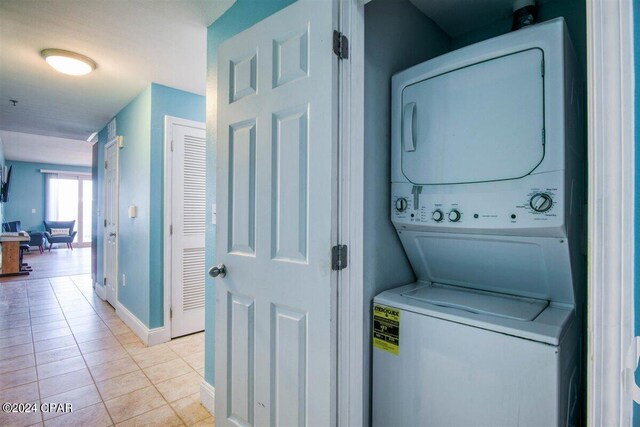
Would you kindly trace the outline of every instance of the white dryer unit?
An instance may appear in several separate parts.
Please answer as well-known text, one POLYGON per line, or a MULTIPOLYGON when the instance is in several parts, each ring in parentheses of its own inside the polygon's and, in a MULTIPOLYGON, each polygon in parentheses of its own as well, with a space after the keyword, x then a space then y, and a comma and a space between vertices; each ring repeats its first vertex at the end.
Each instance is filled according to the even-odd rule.
POLYGON ((419 282, 381 293, 374 299, 373 399, 373 424, 377 426, 480 426, 530 426, 571 425, 576 417, 579 391, 584 258, 580 252, 583 204, 583 163, 580 83, 574 52, 562 17, 454 51, 394 75, 392 81, 392 186, 391 217, 419 282))

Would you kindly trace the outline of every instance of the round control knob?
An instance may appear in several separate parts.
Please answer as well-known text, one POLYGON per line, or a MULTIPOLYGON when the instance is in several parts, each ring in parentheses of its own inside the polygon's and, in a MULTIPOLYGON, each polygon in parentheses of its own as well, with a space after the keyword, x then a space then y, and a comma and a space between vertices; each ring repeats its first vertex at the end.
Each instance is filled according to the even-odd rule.
POLYGON ((457 222, 461 219, 461 215, 459 211, 455 209, 453 209, 453 210, 449 212, 448 217, 451 222, 457 222))
POLYGON ((553 203, 552 199, 550 195, 546 193, 537 193, 532 196, 530 200, 530 204, 531 208, 537 212, 546 212, 552 207, 553 203))
POLYGON ((407 199, 401 197, 396 200, 395 205, 396 210, 400 212, 404 212, 407 208, 408 204, 407 199))
POLYGON ((437 222, 441 222, 443 220, 444 216, 443 212, 442 211, 438 209, 439 210, 435 210, 432 214, 432 219, 437 222))

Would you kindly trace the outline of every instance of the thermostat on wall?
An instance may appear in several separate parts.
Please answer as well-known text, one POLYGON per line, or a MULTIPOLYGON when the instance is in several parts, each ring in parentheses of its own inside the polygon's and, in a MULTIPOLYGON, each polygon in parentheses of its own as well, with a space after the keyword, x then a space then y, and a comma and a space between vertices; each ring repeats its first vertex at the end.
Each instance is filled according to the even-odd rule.
POLYGON ((137 216, 137 206, 135 205, 130 205, 128 209, 128 212, 129 218, 136 218, 137 216))

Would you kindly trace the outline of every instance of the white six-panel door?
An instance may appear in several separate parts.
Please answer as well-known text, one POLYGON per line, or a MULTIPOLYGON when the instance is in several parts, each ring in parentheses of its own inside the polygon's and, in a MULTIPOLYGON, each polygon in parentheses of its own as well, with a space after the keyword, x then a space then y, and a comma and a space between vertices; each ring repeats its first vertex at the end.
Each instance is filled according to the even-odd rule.
POLYGON ((218 56, 217 189, 218 221, 215 262, 226 266, 226 276, 216 279, 215 332, 216 424, 221 425, 295 426, 304 425, 328 426, 335 423, 335 290, 336 274, 331 271, 332 232, 335 228, 336 148, 337 59, 331 50, 335 8, 332 1, 300 0, 220 45, 218 56))
POLYGON ((117 301, 118 271, 118 238, 117 234, 118 230, 118 146, 115 138, 105 146, 104 202, 103 213, 104 211, 104 281, 107 301, 115 308, 117 301))
POLYGON ((205 223, 206 219, 205 200, 205 170, 206 154, 205 127, 203 123, 168 117, 166 129, 171 139, 167 159, 166 172, 170 179, 166 194, 167 208, 170 212, 169 219, 170 251, 168 259, 170 263, 171 297, 170 321, 172 338, 204 330, 205 258, 205 223))

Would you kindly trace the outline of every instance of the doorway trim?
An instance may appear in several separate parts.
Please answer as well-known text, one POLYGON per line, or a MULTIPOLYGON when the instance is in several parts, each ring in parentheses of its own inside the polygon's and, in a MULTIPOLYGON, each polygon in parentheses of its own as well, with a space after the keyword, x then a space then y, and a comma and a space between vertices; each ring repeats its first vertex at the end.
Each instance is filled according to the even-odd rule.
MULTIPOLYGON (((107 232, 105 224, 106 218, 107 181, 103 172, 103 190, 102 205, 103 225, 102 229, 103 241, 103 255, 102 259, 103 267, 103 280, 100 284, 102 288, 100 294, 104 294, 104 299, 106 302, 108 293, 107 292, 104 281, 106 277, 107 261, 107 232)), ((116 158, 116 184, 115 188, 116 220, 116 229, 119 230, 119 183, 120 179, 119 174, 119 157, 118 138, 116 137, 107 142, 104 147, 103 152, 103 171, 105 170, 104 166, 106 162, 106 157, 107 149, 114 144, 116 148, 115 154, 116 158)), ((119 242, 119 232, 117 232, 115 237, 116 241, 116 257, 115 261, 116 277, 117 279, 119 268, 118 264, 119 242)), ((115 290, 115 294, 116 306, 118 303, 118 283, 116 283, 115 290)))
POLYGON ((165 341, 171 340, 172 332, 171 312, 172 290, 172 236, 171 232, 172 218, 172 213, 171 208, 173 203, 172 194, 173 152, 172 145, 173 125, 180 125, 197 128, 202 128, 205 123, 196 121, 165 115, 164 120, 164 174, 163 181, 164 185, 163 202, 163 302, 164 329, 165 341))
POLYGON ((588 131, 589 238, 588 249, 588 353, 587 376, 587 421, 589 426, 612 425, 631 425, 633 414, 633 400, 629 392, 637 387, 633 375, 638 358, 634 346, 634 182, 635 177, 634 116, 633 7, 631 1, 592 0, 587 2, 587 57, 588 131), (636 357, 624 357, 630 353, 636 357))
POLYGON ((367 413, 369 397, 364 395, 370 388, 365 384, 366 378, 363 365, 368 343, 364 342, 364 245, 364 77, 364 6, 369 0, 340 0, 339 5, 339 29, 349 40, 349 59, 339 61, 339 192, 339 233, 340 243, 348 246, 348 267, 338 273, 338 364, 337 421, 339 426, 365 425, 371 424, 367 413))

